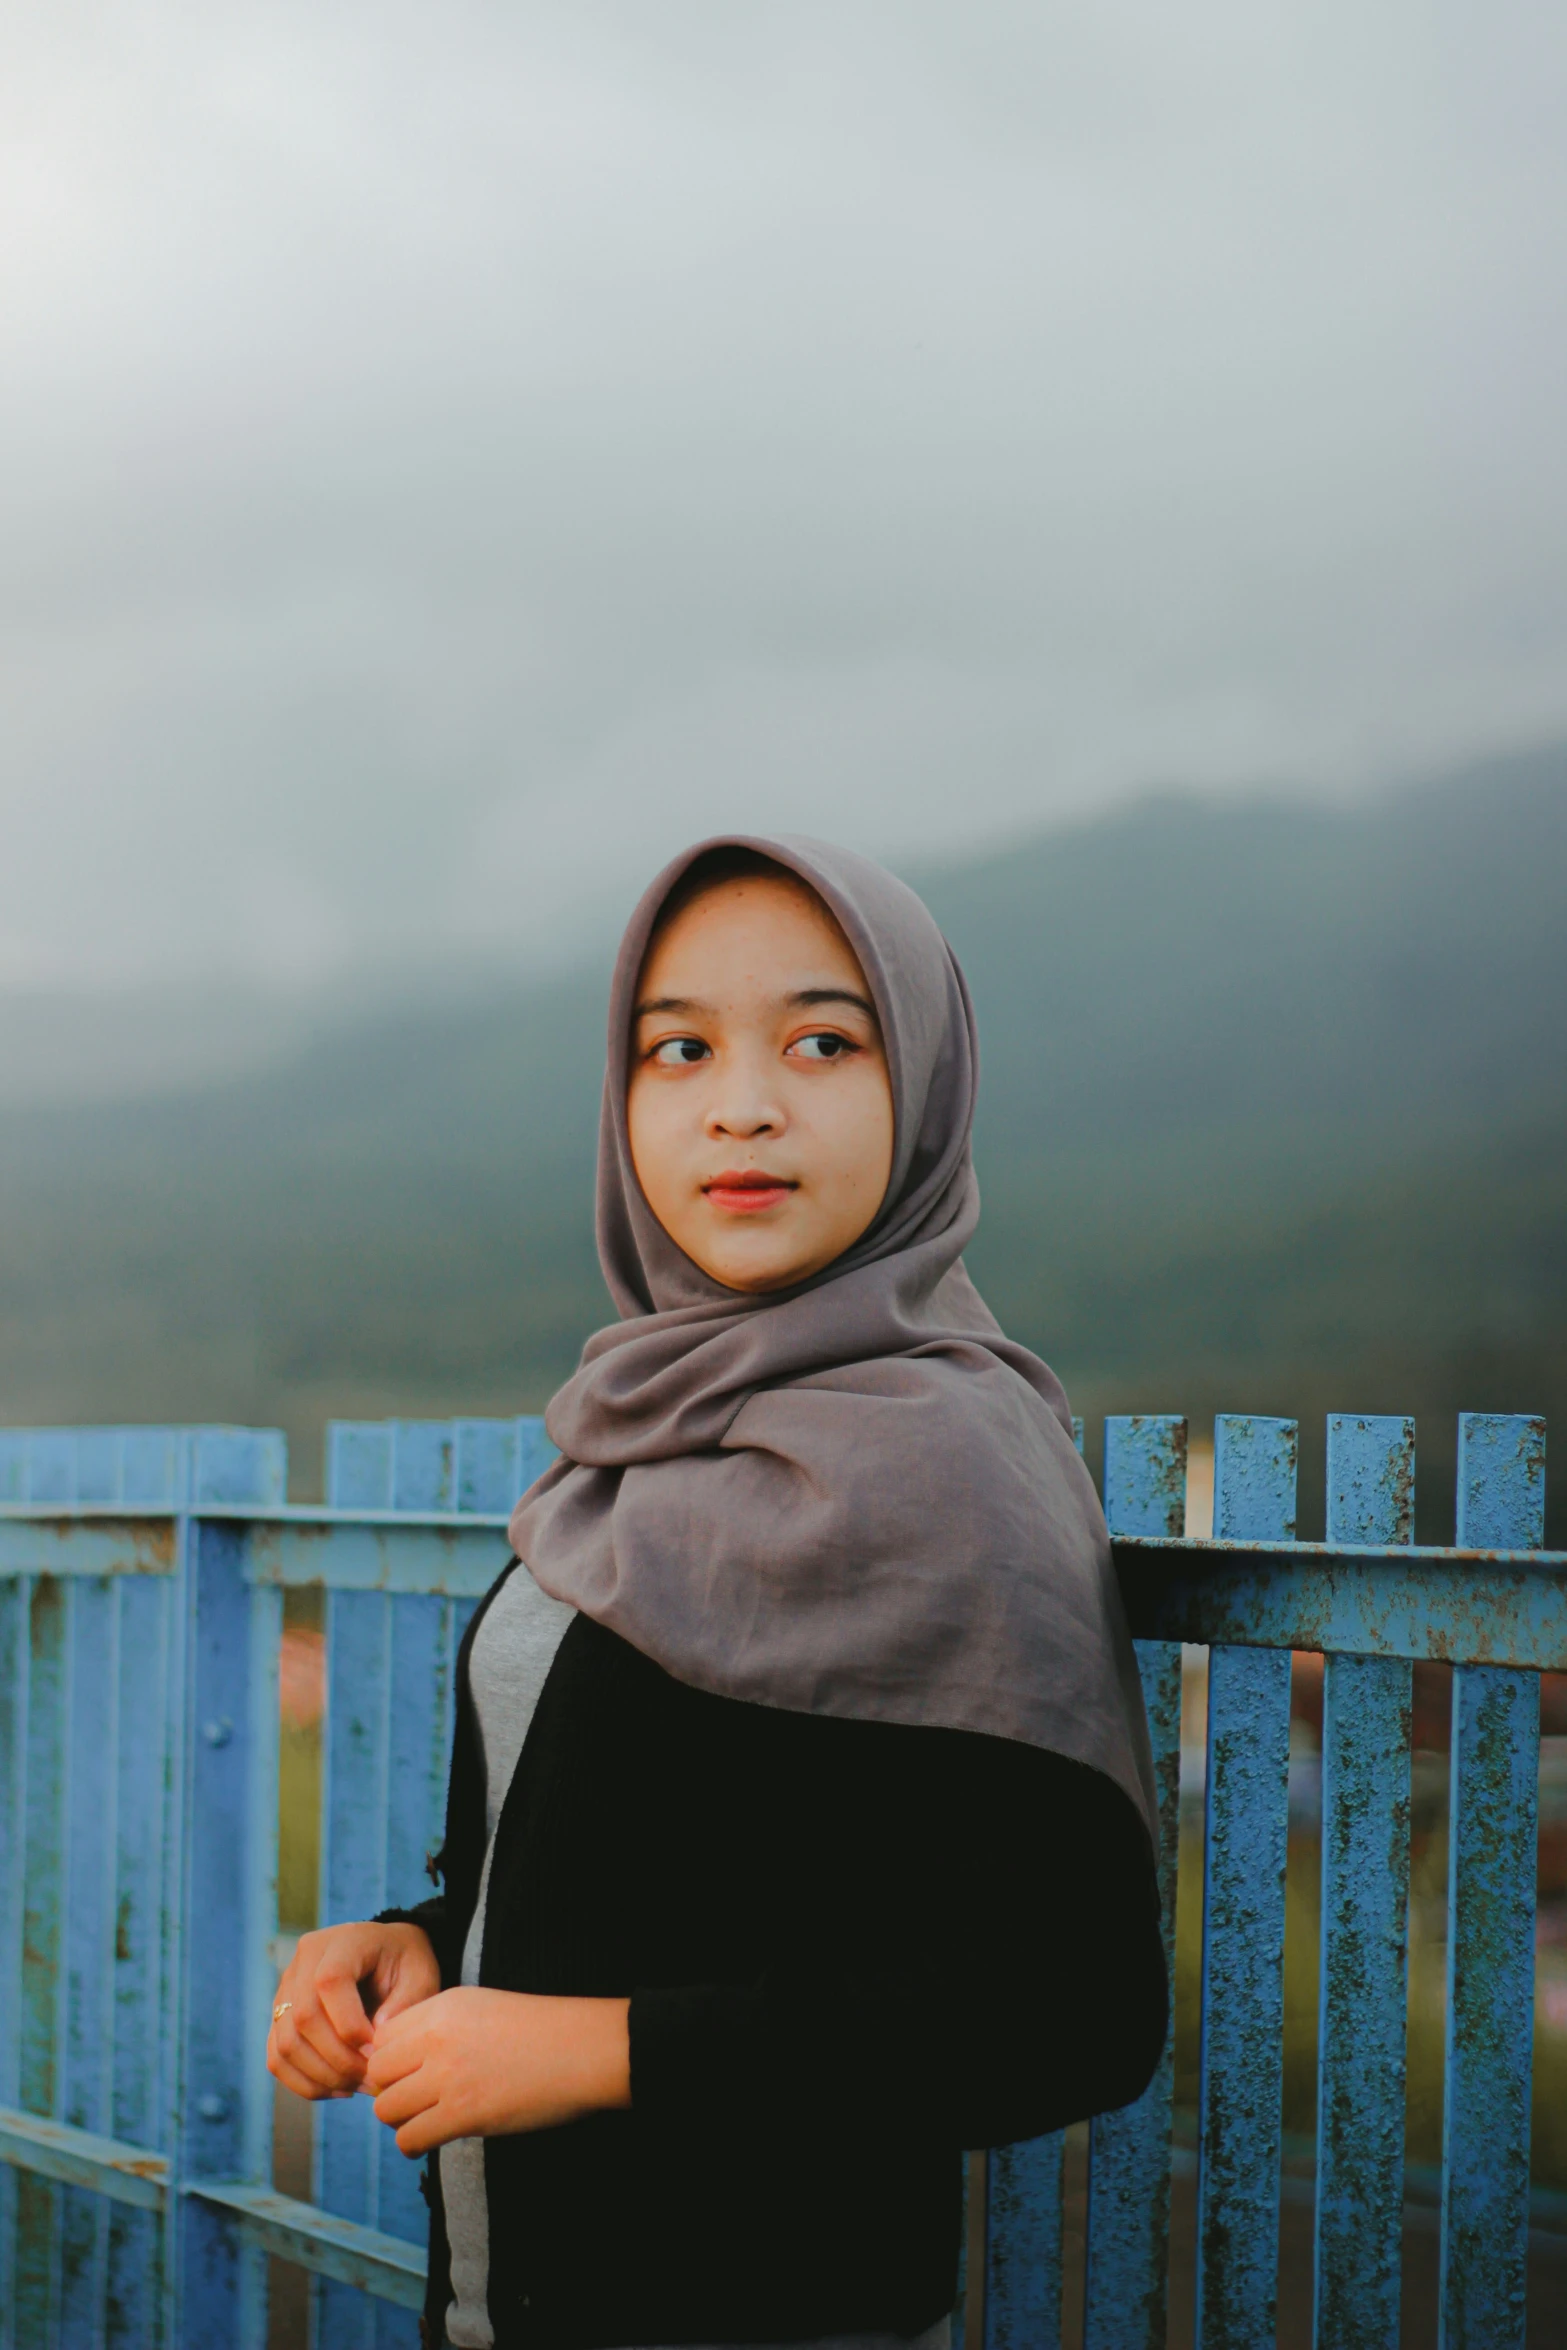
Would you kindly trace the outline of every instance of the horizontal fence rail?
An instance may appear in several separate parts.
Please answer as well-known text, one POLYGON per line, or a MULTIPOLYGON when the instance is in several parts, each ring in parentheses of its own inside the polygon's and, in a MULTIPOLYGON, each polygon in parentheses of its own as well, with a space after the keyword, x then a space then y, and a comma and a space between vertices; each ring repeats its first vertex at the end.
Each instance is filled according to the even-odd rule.
MULTIPOLYGON (((268 2256, 314 2272, 317 2350, 414 2345, 424 2269, 424 2210, 415 2175, 361 2099, 318 2107, 311 2202, 275 2191, 264 2057, 277 1920, 279 1652, 286 1590, 322 1592, 325 1655, 320 1916, 330 1920, 420 1899, 441 1829, 456 1650, 473 1607, 505 1562, 507 1511, 551 1456, 539 1421, 341 1424, 329 1431, 326 1506, 288 1506, 281 1435, 228 1428, 0 1432, 0 2345, 244 2345, 265 2341, 268 2256)), ((1289 1801, 1290 1650, 1324 1654, 1321 2006, 1314 2185, 1316 2343, 1397 2342, 1402 2215, 1412 1660, 1454 1665, 1445 2102, 1439 2191, 1444 2344, 1521 2345, 1527 2244, 1539 1673, 1567 1671, 1567 1556, 1543 1551, 1544 1424, 1528 1417, 1463 1417, 1455 1545, 1413 1545, 1413 1424, 1344 1414, 1329 1422, 1327 1539, 1296 1543, 1296 1425, 1239 1415, 1217 1422, 1213 1539, 1186 1539, 1186 1424, 1163 1415, 1106 1422, 1104 1498, 1149 1713, 1160 1799, 1160 1882, 1172 1958, 1178 1864, 1182 1643, 1209 1649, 1200 2084, 1193 2146, 1173 2110, 1171 2052, 1141 2100, 1090 2130, 1083 2336, 1089 2350, 1150 2350, 1166 2341, 1171 2176, 1197 2168, 1196 2337, 1205 2350, 1273 2340, 1280 2205, 1302 2176, 1281 2135, 1285 1852, 1289 1801)), ((1062 2138, 994 2153, 985 2184, 982 2350, 1059 2343, 1063 2300, 1062 2138)))

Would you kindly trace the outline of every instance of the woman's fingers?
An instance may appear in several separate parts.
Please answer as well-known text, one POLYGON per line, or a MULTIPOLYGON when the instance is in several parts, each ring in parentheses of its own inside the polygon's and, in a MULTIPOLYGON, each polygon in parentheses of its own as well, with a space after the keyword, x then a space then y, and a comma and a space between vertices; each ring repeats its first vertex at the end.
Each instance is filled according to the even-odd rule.
POLYGON ((438 2108, 430 2108, 395 2132, 395 2142, 404 2157, 417 2158, 427 2154, 453 2137, 464 2133, 446 2131, 440 2125, 438 2108))
POLYGON ((269 2057, 268 2068, 276 2080, 298 2097, 311 2101, 353 2097, 355 2093, 351 2087, 339 2084, 324 2086, 300 2071, 295 2063, 281 2057, 269 2057))
POLYGON ((437 2090, 421 2067, 396 2081, 377 2094, 374 2104, 375 2118, 395 2129, 439 2103, 437 2090))
POLYGON ((435 2000, 425 1999, 402 2008, 394 2008, 389 2004, 377 2011, 372 2030, 373 2048, 378 2051, 423 2033, 428 2027, 431 2011, 439 2007, 441 1994, 435 2000))
POLYGON ((270 2046, 277 2056, 326 2091, 356 2087, 363 2074, 363 2060, 357 2053, 344 2049, 320 2019, 302 2018, 292 2009, 275 2021, 269 2038, 270 2046))
POLYGON ((375 2093, 410 2074, 421 2065, 425 2053, 421 2035, 409 2033, 385 2037, 379 2034, 365 2064, 364 2075, 366 2086, 375 2093))
POLYGON ((363 2073, 363 2050, 343 2041, 318 1991, 319 1976, 295 1963, 279 1984, 279 1995, 270 2037, 279 2054, 322 2088, 333 2089, 356 2087, 363 2073))
POLYGON ((466 2132, 456 2122, 449 2101, 441 2098, 427 2070, 422 2068, 402 2078, 377 2097, 374 2108, 377 2119, 393 2129, 400 2153, 411 2158, 422 2155, 466 2132))
POLYGON ((314 1983, 315 1998, 338 2045, 361 2054, 371 2039, 373 2028, 364 2008, 358 1987, 358 1979, 342 1960, 324 1962, 316 1973, 314 1983))
POLYGON ((297 2034, 285 2050, 280 2044, 276 2049, 278 2062, 288 2067, 292 2073, 310 2083, 315 2094, 331 2093, 344 2085, 340 2069, 327 2063, 297 2034))
POLYGON ((360 2048, 344 2044, 321 2003, 307 1994, 302 1997, 289 2015, 279 2019, 276 2029, 285 2034, 291 2027, 295 2038, 346 2082, 356 2084, 363 2075, 364 2051, 360 2048))
POLYGON ((295 2093, 314 2098, 338 2094, 351 2094, 358 2083, 361 2067, 346 2077, 341 2068, 322 2057, 299 2032, 290 2028, 291 2019, 287 2016, 275 2024, 269 2037, 267 2055, 268 2070, 295 2093))
POLYGON ((439 1978, 428 1984, 410 1974, 400 1974, 395 1985, 377 2006, 374 2021, 374 2028, 378 2033, 397 2018, 410 2012, 439 1993, 439 1978))

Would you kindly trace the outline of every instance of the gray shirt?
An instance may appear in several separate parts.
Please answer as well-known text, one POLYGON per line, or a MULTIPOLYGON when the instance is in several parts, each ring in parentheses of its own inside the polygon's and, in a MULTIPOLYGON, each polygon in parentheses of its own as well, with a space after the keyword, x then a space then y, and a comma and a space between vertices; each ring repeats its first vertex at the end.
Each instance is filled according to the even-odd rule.
MULTIPOLYGON (((514 1570, 479 1624, 469 1659, 470 1688, 485 1766, 487 1844, 477 1904, 464 1947, 462 1982, 478 1984, 490 1870, 496 1827, 544 1680, 574 1610, 543 1595, 523 1566, 514 1570)), ((459 2350, 492 2350, 494 2338, 487 2307, 489 2249, 483 2139, 469 2138, 450 2142, 440 2150, 440 2175, 451 2261, 452 2300, 446 2316, 447 2339, 459 2350)))

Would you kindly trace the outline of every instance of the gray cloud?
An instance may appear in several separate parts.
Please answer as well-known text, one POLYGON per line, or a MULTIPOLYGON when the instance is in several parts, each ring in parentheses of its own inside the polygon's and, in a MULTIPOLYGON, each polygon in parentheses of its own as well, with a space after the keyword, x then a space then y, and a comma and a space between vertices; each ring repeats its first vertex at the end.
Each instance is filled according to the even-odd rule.
POLYGON ((373 963, 554 951, 668 846, 714 823, 796 824, 906 855, 1093 806, 1155 780, 1352 790, 1402 769, 1567 730, 1567 303, 1567 30, 1524 0, 1446 10, 1198 0, 1195 8, 881 0, 746 10, 726 1, 522 6, 18 4, 0 35, 0 691, 0 983, 326 981, 373 963))

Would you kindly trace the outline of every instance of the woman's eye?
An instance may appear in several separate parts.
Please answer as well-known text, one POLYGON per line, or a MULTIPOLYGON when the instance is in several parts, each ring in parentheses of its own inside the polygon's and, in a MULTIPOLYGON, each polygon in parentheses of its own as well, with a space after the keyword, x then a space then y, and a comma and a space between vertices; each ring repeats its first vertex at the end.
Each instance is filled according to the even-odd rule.
POLYGON ((657 1064, 670 1067, 690 1065, 710 1056, 710 1049, 704 1041, 693 1036, 667 1038, 654 1047, 650 1057, 657 1064))
POLYGON ((839 1034, 830 1031, 813 1033, 796 1040, 789 1050, 804 1058, 828 1061, 847 1056, 856 1049, 849 1040, 839 1034))

